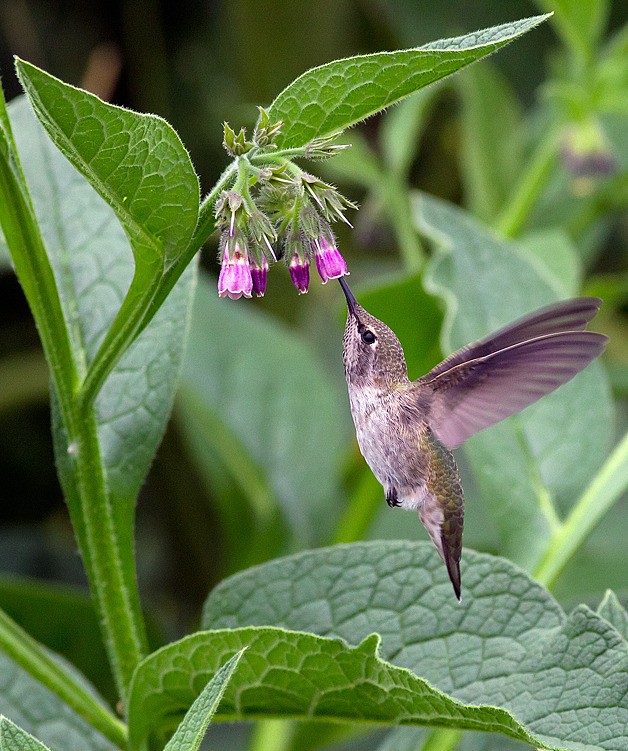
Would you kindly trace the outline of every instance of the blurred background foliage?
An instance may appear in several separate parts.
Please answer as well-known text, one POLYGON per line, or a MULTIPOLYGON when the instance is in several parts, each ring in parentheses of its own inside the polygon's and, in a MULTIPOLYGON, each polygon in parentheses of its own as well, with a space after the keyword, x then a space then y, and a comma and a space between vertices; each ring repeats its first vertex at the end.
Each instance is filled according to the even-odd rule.
MULTIPOLYGON (((113 102, 162 115, 174 125, 190 152, 205 191, 211 187, 228 161, 221 145, 222 123, 252 126, 258 104, 268 104, 287 83, 311 66, 354 54, 412 46, 550 10, 558 11, 552 20, 490 58, 344 135, 354 146, 336 159, 312 167, 362 206, 352 231, 339 227, 340 246, 348 261, 356 293, 367 308, 398 331, 414 378, 440 360, 444 302, 421 287, 434 236, 418 234, 410 190, 418 189, 465 208, 490 231, 522 242, 521 248, 558 283, 561 295, 596 294, 606 301, 594 327, 612 336, 605 362, 617 411, 588 404, 590 420, 601 422, 606 444, 591 450, 605 454, 627 425, 628 353, 628 6, 619 0, 512 0, 378 0, 252 1, 84 0, 2 0, 0 7, 0 70, 8 100, 20 93, 11 67, 14 53, 113 102)), ((423 529, 404 513, 391 513, 355 445, 341 363, 342 303, 338 286, 312 283, 308 297, 299 298, 280 267, 271 270, 267 296, 259 301, 218 301, 213 282, 201 279, 179 395, 171 423, 139 500, 137 540, 140 582, 158 642, 196 628, 200 604, 212 585, 230 573, 285 552, 333 542, 376 537, 422 537, 423 529)), ((84 596, 84 577, 55 473, 50 436, 46 368, 27 306, 11 270, 5 265, 0 276, 0 572, 0 604, 38 639, 71 658, 106 694, 111 688, 94 618, 84 596), (52 590, 31 581, 54 580, 52 590)), ((596 604, 608 586, 627 599, 626 498, 607 515, 558 580, 554 591, 565 607, 582 600, 596 604)), ((460 454, 468 501, 465 546, 507 554, 492 505, 482 502, 482 478, 476 484, 460 454)), ((202 257, 203 275, 216 275, 215 243, 202 257)))

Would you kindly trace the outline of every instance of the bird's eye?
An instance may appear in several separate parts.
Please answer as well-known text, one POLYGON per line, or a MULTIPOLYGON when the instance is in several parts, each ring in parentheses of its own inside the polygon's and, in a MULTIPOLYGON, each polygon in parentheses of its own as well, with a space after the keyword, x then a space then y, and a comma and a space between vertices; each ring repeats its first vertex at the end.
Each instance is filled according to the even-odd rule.
POLYGON ((362 341, 367 344, 371 345, 371 344, 375 343, 376 339, 375 335, 371 330, 365 329, 361 334, 362 341))

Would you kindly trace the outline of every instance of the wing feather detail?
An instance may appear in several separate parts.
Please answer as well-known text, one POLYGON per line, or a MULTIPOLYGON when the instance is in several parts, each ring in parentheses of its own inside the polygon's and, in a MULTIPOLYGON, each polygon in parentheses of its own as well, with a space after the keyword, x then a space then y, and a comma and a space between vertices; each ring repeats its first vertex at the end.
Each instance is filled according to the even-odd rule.
MULTIPOLYGON (((432 406, 429 423, 436 436, 448 448, 454 448, 479 431, 504 419, 525 408, 571 379, 603 351, 608 340, 605 335, 584 331, 561 331, 518 342, 485 355, 461 361, 440 372, 433 371, 416 382, 415 386, 424 394, 427 387, 432 393, 432 406)), ((499 333, 495 338, 504 341, 503 336, 499 333)), ((471 345, 468 352, 473 352, 476 345, 471 345)), ((545 321, 539 321, 539 327, 545 325, 545 321)))

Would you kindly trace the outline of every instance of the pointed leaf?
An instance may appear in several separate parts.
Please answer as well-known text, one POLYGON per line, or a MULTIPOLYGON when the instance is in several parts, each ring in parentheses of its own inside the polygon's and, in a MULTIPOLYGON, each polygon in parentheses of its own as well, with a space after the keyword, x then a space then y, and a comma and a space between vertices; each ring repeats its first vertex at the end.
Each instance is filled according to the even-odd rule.
MULTIPOLYGON (((568 507, 587 484, 607 454, 612 437, 613 409, 606 377, 600 362, 595 362, 571 381, 519 414, 480 433, 464 444, 484 501, 489 507, 502 538, 501 552, 528 568, 533 566, 544 549, 559 509, 568 507)), ((442 346, 445 353, 481 338, 516 318, 561 296, 563 288, 547 267, 541 268, 536 260, 521 252, 516 244, 504 241, 460 210, 442 201, 422 195, 415 200, 415 218, 420 231, 435 241, 440 251, 430 265, 426 282, 430 290, 445 297, 448 307, 442 346)))
POLYGON ((182 252, 191 237, 198 218, 199 194, 198 180, 187 152, 173 128, 164 120, 154 115, 145 115, 105 103, 93 95, 63 82, 33 65, 18 59, 16 65, 18 75, 36 113, 54 143, 112 207, 131 242, 138 263, 171 262, 182 252))
POLYGON ((5 717, 0 717, 0 751, 49 751, 45 745, 13 723, 5 717))
POLYGON ((164 751, 196 751, 202 741, 208 726, 224 694, 226 688, 233 675, 244 650, 241 650, 232 657, 216 672, 196 699, 186 714, 183 720, 166 746, 164 751))
POLYGON ((199 689, 226 659, 246 647, 237 672, 227 687, 216 716, 218 720, 271 717, 396 724, 422 724, 499 732, 532 743, 541 743, 502 710, 483 706, 471 707, 451 699, 408 671, 383 662, 378 656, 379 637, 375 634, 368 636, 355 648, 340 640, 323 638, 310 634, 267 627, 199 632, 159 650, 139 665, 132 685, 129 704, 129 736, 131 749, 139 749, 150 731, 164 729, 194 699, 199 689))
POLYGON ((597 610, 598 615, 605 619, 621 634, 624 639, 628 640, 628 613, 619 601, 613 590, 607 590, 605 595, 597 610))
POLYGON ((245 571, 225 580, 211 593, 205 605, 202 622, 204 628, 231 628, 272 624, 294 630, 305 630, 357 644, 374 630, 382 635, 381 658, 410 670, 450 696, 473 705, 490 704, 507 710, 546 746, 574 751, 628 747, 628 645, 606 621, 582 605, 567 616, 547 591, 511 562, 465 549, 462 559, 463 600, 456 603, 442 562, 430 543, 376 542, 336 546, 279 559, 245 571))
POLYGON ((436 41, 415 49, 378 53, 337 60, 307 71, 282 91, 270 106, 269 115, 272 120, 283 120, 285 124, 277 142, 281 148, 302 147, 314 138, 326 136, 349 127, 397 102, 424 87, 453 73, 471 63, 493 52, 544 21, 549 16, 545 15, 516 21, 471 33, 460 37, 436 41))

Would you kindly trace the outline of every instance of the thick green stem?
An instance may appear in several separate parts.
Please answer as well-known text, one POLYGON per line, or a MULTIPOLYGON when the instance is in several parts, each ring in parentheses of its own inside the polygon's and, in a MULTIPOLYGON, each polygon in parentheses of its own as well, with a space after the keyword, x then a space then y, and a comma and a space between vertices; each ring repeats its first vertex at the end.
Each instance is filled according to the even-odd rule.
POLYGON ((142 619, 134 567, 125 566, 119 539, 120 530, 116 528, 110 498, 107 492, 95 420, 92 407, 84 408, 74 406, 71 417, 67 424, 69 437, 68 460, 74 466, 71 474, 75 492, 68 491, 68 504, 100 620, 109 659, 120 697, 124 700, 134 671, 146 651, 146 637, 142 619))
POLYGON ((495 226, 500 233, 507 237, 514 237, 518 235, 524 226, 525 222, 541 191, 551 174, 556 157, 558 145, 558 133, 554 130, 550 130, 538 146, 536 152, 532 157, 529 167, 517 184, 517 190, 511 198, 496 221, 495 226))
POLYGON ((534 574, 536 579, 547 587, 551 586, 565 565, 599 521, 628 487, 628 434, 626 434, 591 483, 565 521, 555 532, 534 574))
POLYGON ((126 726, 100 703, 65 671, 46 649, 39 644, 5 613, 0 609, 0 649, 11 658, 14 662, 58 697, 91 725, 121 749, 127 747, 127 733, 126 726))

